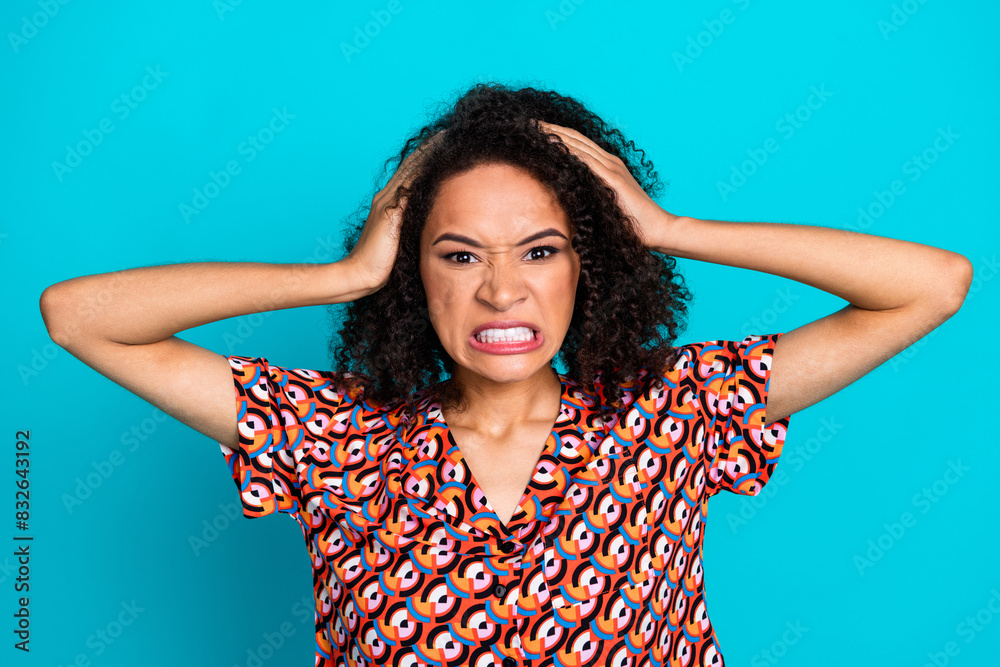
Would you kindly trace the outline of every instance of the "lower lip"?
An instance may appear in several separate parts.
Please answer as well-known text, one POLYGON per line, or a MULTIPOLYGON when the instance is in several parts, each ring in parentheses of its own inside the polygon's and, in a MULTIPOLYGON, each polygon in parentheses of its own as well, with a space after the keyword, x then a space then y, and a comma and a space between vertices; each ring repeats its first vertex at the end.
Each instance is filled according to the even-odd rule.
POLYGON ((516 354, 529 352, 539 348, 543 342, 543 338, 541 332, 536 332, 533 339, 526 341, 518 341, 487 343, 479 341, 475 335, 470 336, 470 344, 475 350, 492 354, 516 354))

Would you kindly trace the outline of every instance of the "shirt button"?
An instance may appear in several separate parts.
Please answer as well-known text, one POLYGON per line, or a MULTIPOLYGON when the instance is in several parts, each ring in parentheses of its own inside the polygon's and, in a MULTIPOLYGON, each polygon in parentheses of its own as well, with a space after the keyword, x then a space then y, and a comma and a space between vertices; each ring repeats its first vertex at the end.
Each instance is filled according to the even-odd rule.
POLYGON ((502 661, 502 667, 517 667, 517 662, 514 658, 510 657, 505 657, 502 661))
POLYGON ((503 584, 496 584, 494 587, 493 592, 496 597, 501 598, 505 596, 507 589, 503 584))
MULTIPOLYGON (((511 542, 505 541, 499 544, 499 548, 502 553, 508 554, 514 551, 515 547, 511 542)), ((504 667, 511 667, 511 665, 504 665, 504 667)))

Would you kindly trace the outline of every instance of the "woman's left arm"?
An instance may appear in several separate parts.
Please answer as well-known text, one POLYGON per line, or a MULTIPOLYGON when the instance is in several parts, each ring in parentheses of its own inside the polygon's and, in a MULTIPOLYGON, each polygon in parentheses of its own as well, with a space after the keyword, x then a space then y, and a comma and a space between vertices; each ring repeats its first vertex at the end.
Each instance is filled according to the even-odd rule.
POLYGON ((541 130, 553 134, 615 190, 620 205, 637 224, 645 244, 653 250, 674 256, 765 272, 807 284, 845 299, 849 304, 840 310, 783 334, 774 348, 765 420, 768 424, 801 410, 839 391, 922 338, 952 316, 961 307, 972 281, 973 267, 964 255, 927 245, 832 228, 783 223, 713 221, 672 215, 649 198, 617 156, 607 153, 584 135, 572 129, 540 122, 541 130))
POLYGON ((805 283, 849 301, 846 307, 781 335, 774 347, 765 420, 769 423, 799 411, 839 391, 922 338, 953 315, 961 306, 972 281, 973 266, 964 255, 927 245, 832 228, 783 223, 727 222, 674 216, 660 209, 660 216, 639 222, 648 247, 669 255, 765 272, 805 283))

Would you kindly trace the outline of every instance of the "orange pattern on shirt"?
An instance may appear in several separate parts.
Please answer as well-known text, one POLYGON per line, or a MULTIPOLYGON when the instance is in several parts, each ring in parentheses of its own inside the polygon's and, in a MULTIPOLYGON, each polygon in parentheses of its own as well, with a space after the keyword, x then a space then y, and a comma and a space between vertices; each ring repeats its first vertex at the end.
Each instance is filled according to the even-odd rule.
POLYGON ((401 420, 400 402, 377 410, 333 385, 330 372, 275 367, 262 358, 229 356, 239 408, 239 449, 220 445, 249 519, 283 511, 297 520, 314 564, 316 667, 386 664, 414 666, 581 667, 585 665, 688 667, 724 664, 704 600, 701 555, 708 499, 720 490, 756 496, 772 474, 785 440, 789 416, 763 427, 771 358, 779 334, 684 345, 676 365, 662 377, 665 386, 657 390, 646 371, 626 385, 626 408, 606 424, 595 407, 606 396, 603 384, 591 395, 561 374, 562 408, 519 506, 505 527, 477 486, 434 400, 425 393, 415 422, 401 420))

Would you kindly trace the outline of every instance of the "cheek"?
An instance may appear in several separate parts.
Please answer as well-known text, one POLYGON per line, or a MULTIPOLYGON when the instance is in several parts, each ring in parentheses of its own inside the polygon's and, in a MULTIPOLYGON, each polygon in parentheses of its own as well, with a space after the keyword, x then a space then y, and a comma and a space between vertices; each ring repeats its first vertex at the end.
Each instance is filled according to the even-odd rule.
POLYGON ((462 290, 468 291, 468 281, 461 281, 429 271, 422 274, 424 291, 430 320, 441 340, 449 337, 449 331, 457 325, 463 324, 458 320, 460 313, 464 313, 467 309, 461 304, 466 297, 462 290))
POLYGON ((575 294, 579 281, 579 270, 573 271, 567 281, 567 285, 571 293, 575 294))
MULTIPOLYGON (((455 278, 429 271, 423 278, 423 283, 425 295, 429 304, 434 304, 445 305, 454 303, 462 296, 463 282, 455 278)), ((467 288, 467 280, 463 286, 467 288)))
POLYGON ((564 305, 572 309, 573 302, 576 294, 579 280, 579 267, 571 263, 567 270, 552 281, 551 294, 552 298, 556 298, 564 305))

